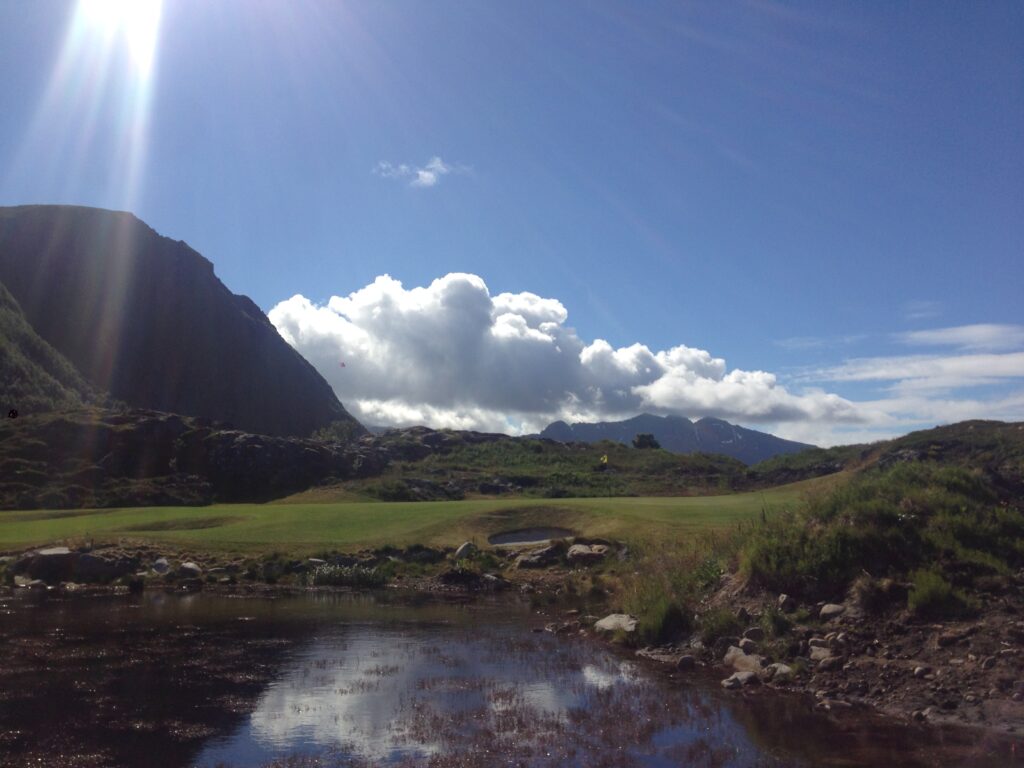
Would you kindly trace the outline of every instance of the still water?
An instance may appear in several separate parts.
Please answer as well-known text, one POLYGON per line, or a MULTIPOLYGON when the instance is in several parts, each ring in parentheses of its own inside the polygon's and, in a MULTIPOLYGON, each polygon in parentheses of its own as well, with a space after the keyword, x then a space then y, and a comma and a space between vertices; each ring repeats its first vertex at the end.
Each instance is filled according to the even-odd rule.
POLYGON ((11 598, 0 600, 0 766, 152 766, 159 768, 262 766, 291 758, 291 765, 315 765, 558 766, 999 766, 1012 760, 1005 746, 958 732, 910 729, 879 718, 847 713, 837 718, 814 712, 805 698, 768 693, 746 696, 721 691, 714 676, 672 681, 651 667, 585 639, 569 639, 531 631, 544 621, 515 601, 450 603, 392 594, 320 594, 278 598, 153 594, 138 596, 33 601, 11 598))

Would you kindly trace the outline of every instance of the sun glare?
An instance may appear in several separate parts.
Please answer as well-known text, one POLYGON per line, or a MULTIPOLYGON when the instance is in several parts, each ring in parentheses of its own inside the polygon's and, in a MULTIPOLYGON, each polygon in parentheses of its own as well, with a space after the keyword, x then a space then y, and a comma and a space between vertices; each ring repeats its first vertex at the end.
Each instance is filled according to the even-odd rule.
POLYGON ((142 78, 148 78, 153 64, 161 12, 162 0, 80 0, 78 7, 79 18, 83 26, 108 38, 121 38, 127 46, 136 69, 135 74, 142 78))

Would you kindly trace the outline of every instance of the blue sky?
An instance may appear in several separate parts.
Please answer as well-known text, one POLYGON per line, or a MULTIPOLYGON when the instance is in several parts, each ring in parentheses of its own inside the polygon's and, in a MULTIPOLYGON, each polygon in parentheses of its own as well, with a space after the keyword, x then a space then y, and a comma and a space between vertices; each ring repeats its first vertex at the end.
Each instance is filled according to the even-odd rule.
POLYGON ((961 3, 291 2, 177 0, 94 3, 0 0, 0 204, 70 203, 131 210, 162 234, 184 240, 209 258, 231 290, 251 296, 363 420, 529 430, 551 417, 613 418, 640 411, 711 415, 821 443, 869 439, 968 417, 1024 419, 1024 268, 1024 6, 1016 2, 961 3), (478 300, 527 293, 560 304, 537 313, 508 298, 474 315, 478 300), (673 348, 705 351, 725 365, 698 364, 673 348), (477 322, 477 336, 442 331, 477 322), (411 328, 449 343, 428 345, 411 328), (521 317, 522 327, 498 321, 501 314, 521 317))

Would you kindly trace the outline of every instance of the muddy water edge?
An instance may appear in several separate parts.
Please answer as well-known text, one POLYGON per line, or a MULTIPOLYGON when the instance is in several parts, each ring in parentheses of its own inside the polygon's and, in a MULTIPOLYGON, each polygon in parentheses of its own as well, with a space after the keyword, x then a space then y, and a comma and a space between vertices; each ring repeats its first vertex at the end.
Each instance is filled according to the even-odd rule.
POLYGON ((764 690, 740 693, 722 691, 716 675, 667 676, 655 666, 589 638, 563 637, 539 630, 550 620, 516 598, 450 598, 391 590, 372 593, 319 592, 296 595, 167 594, 64 596, 43 593, 0 597, 0 766, 151 766, 155 768, 290 765, 763 766, 1001 766, 1014 764, 1014 742, 971 731, 907 726, 863 712, 819 713, 805 697, 764 690))

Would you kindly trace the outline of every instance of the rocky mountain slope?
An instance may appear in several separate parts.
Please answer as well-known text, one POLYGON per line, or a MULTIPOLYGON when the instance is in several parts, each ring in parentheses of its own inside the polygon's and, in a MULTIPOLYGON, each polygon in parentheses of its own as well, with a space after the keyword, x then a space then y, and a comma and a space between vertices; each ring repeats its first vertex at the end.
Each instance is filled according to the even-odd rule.
POLYGON ((0 209, 0 277, 37 334, 73 364, 94 389, 105 391, 130 406, 216 419, 252 433, 305 437, 335 421, 353 422, 323 377, 282 339, 261 310, 248 297, 232 294, 215 275, 212 264, 183 242, 163 237, 129 213, 68 206, 23 206, 0 209))
POLYGON ((580 442, 591 443, 606 439, 627 444, 639 433, 651 433, 664 449, 679 453, 705 452, 726 455, 748 464, 754 464, 781 454, 797 453, 813 446, 780 438, 769 434, 736 426, 720 419, 706 418, 693 422, 684 417, 643 414, 633 418, 617 422, 577 423, 570 425, 562 421, 551 423, 539 436, 564 442, 580 442))

